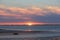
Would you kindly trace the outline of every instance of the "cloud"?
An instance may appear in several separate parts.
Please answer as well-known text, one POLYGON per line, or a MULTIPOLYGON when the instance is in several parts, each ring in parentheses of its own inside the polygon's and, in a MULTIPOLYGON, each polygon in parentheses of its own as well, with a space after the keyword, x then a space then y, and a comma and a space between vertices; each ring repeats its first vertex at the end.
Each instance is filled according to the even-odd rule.
POLYGON ((12 16, 12 15, 16 15, 16 16, 20 14, 20 15, 22 14, 22 15, 39 15, 39 16, 44 16, 48 14, 49 15, 49 12, 51 12, 51 13, 59 14, 60 15, 60 8, 59 7, 52 7, 52 6, 49 6, 45 8, 39 8, 34 6, 30 8, 17 8, 17 7, 0 8, 0 16, 2 13, 4 15, 6 14, 6 15, 11 15, 12 16), (1 9, 3 9, 2 11, 1 9), (16 15, 16 14, 18 14, 16 15))
POLYGON ((48 10, 52 12, 60 15, 60 8, 58 7, 50 6, 46 8, 48 9, 48 10))
POLYGON ((9 10, 14 13, 19 12, 16 14, 20 14, 18 13, 25 15, 38 15, 43 16, 47 13, 45 13, 46 11, 44 9, 36 7, 32 7, 27 9, 28 8, 22 8, 10 7, 11 8, 6 8, 9 10))
MULTIPOLYGON (((17 8, 17 7, 0 8, 0 21, 2 21, 1 18, 6 20, 9 19, 9 22, 11 20, 13 21, 13 20, 19 20, 22 21, 23 20, 23 21, 31 21, 31 20, 34 21, 35 20, 35 21, 45 21, 48 22, 48 21, 51 22, 52 21, 53 22, 52 20, 56 18, 56 19, 58 19, 58 17, 60 17, 60 8, 59 7, 55 7, 55 6, 53 7, 53 6, 49 6, 45 8, 39 8, 39 7, 34 6, 30 8, 17 8), (54 18, 54 17, 56 17, 54 18)), ((59 21, 60 19, 58 20, 59 21)), ((54 22, 55 22, 55 21, 54 22)), ((56 22, 57 22, 57 21, 56 22)))

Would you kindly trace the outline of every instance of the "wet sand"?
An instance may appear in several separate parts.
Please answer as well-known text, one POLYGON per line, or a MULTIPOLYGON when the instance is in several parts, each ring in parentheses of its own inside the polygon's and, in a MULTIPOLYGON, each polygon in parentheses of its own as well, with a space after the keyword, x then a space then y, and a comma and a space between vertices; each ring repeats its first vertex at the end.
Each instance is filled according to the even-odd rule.
POLYGON ((13 33, 0 33, 0 40, 60 40, 60 35, 59 34, 57 35, 53 33, 54 34, 49 33, 51 34, 39 33, 20 33, 17 35, 13 35, 13 33))

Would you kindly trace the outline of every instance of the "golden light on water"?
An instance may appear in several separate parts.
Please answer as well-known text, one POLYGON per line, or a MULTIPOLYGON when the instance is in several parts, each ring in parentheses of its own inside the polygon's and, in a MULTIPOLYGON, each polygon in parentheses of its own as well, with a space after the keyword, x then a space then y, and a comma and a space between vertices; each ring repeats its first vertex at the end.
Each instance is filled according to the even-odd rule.
POLYGON ((28 32, 31 32, 33 30, 29 29, 24 31, 28 32))

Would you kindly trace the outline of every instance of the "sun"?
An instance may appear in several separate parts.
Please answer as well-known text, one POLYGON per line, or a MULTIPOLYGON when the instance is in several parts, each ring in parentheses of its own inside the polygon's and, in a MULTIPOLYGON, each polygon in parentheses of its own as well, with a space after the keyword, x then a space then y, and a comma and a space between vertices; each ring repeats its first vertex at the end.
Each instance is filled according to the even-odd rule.
POLYGON ((29 26, 34 25, 30 22, 28 22, 27 25, 29 26))
POLYGON ((29 26, 33 25, 31 24, 33 23, 28 23, 29 26))

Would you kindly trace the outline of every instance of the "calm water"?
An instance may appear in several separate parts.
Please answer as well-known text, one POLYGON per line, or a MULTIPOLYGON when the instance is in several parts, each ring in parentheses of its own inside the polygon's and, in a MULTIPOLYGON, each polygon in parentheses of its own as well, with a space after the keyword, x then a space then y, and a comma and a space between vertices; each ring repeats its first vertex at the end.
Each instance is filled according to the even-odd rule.
POLYGON ((0 28, 5 29, 15 29, 26 30, 38 31, 45 30, 54 30, 59 31, 60 30, 60 26, 0 26, 0 28))
MULTIPOLYGON (((17 35, 17 38, 5 38, 5 39, 0 38, 1 40, 54 40, 51 38, 50 37, 53 37, 53 36, 60 36, 60 26, 0 26, 1 29, 19 29, 19 30, 32 30, 32 31, 56 31, 57 33, 47 33, 46 35, 45 33, 41 33, 40 35, 38 32, 37 34, 29 34, 29 35, 23 35, 23 37, 26 36, 29 37, 29 35, 30 35, 30 37, 35 37, 35 38, 18 38, 21 37, 22 35, 19 36, 19 35, 17 35), (49 37, 49 38, 41 38, 41 37, 49 37), (38 38, 38 35, 40 38, 38 38)), ((60 40, 60 37, 59 40, 60 40)), ((12 36, 13 37, 13 36, 12 36)), ((58 38, 57 39, 58 39, 58 38)))

